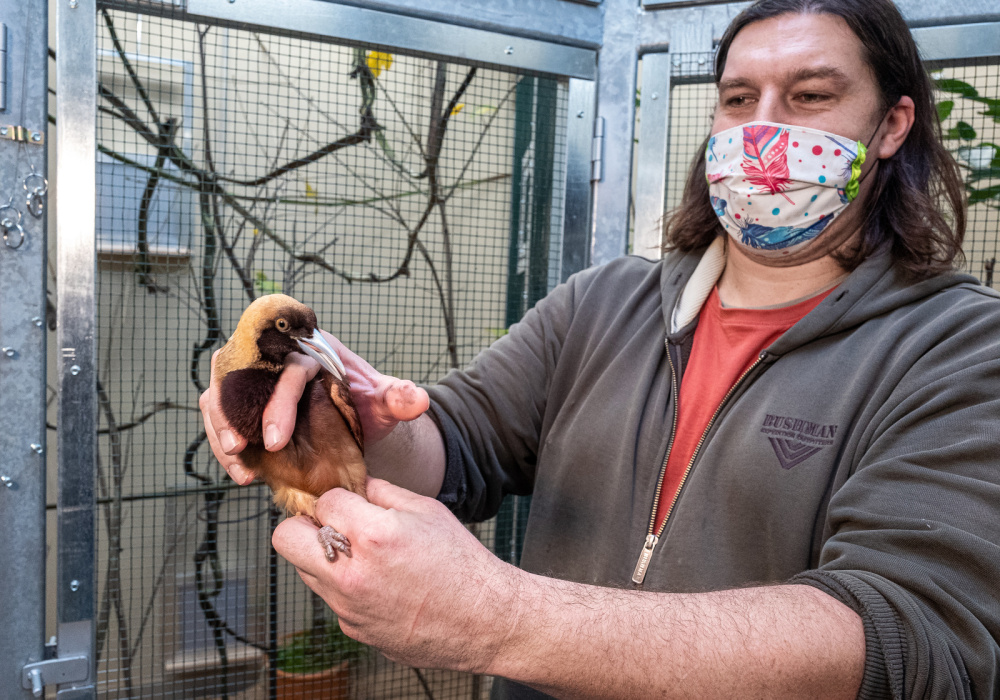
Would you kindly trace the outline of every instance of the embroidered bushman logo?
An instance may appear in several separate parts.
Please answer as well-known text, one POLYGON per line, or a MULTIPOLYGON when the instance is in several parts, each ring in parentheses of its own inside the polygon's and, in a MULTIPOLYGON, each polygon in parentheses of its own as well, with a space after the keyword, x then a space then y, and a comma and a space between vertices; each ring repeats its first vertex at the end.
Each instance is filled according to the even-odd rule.
POLYGON ((767 414, 761 430, 768 438, 782 468, 790 469, 800 464, 824 448, 833 444, 838 425, 823 425, 801 419, 767 414))

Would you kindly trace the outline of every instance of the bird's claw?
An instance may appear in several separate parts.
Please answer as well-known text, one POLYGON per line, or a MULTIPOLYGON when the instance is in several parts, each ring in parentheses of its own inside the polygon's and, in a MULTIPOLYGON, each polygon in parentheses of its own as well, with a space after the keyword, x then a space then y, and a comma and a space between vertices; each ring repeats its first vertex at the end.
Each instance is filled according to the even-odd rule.
POLYGON ((338 551, 344 553, 348 558, 352 556, 350 543, 347 537, 329 526, 322 526, 317 533, 317 538, 323 547, 327 560, 331 562, 336 561, 338 551))

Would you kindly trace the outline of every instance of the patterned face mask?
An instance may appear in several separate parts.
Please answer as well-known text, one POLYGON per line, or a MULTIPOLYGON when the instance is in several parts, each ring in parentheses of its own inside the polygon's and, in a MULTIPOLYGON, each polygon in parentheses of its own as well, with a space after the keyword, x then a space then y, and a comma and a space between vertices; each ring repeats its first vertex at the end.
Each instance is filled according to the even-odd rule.
POLYGON ((726 231, 739 243, 769 257, 782 257, 802 248, 817 237, 858 195, 861 167, 865 160, 866 148, 863 143, 830 133, 801 127, 765 122, 754 122, 731 128, 710 137, 706 151, 706 173, 712 205, 726 231))

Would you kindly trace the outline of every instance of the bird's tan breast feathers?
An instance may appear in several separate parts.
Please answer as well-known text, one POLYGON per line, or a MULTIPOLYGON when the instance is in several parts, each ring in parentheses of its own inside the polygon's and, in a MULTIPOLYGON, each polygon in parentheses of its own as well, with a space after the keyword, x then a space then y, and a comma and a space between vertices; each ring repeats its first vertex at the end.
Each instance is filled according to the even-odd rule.
MULTIPOLYGON (((360 437, 360 423, 352 402, 344 415, 330 395, 332 376, 312 380, 299 404, 296 428, 287 446, 278 452, 268 452, 261 446, 249 446, 242 455, 245 464, 263 479, 273 491, 276 504, 291 513, 314 514, 315 500, 325 492, 337 487, 341 487, 365 497, 366 470, 360 437), (349 422, 357 421, 357 436, 349 422)), ((332 390, 337 391, 337 384, 334 380, 332 390)))

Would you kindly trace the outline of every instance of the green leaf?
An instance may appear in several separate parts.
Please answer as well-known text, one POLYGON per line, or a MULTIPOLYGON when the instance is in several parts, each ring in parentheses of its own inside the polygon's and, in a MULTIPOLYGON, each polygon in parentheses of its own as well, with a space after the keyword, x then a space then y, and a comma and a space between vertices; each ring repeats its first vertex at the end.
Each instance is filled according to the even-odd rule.
POLYGON ((281 284, 270 280, 263 271, 259 270, 255 272, 255 282, 254 286, 263 294, 281 293, 282 289, 281 284))
POLYGON ((977 169, 970 169, 967 178, 967 183, 971 183, 983 180, 987 180, 1000 179, 1000 165, 995 165, 989 168, 977 169))
POLYGON ((323 632, 317 637, 308 630, 296 633, 284 639, 277 650, 277 667, 288 673, 315 673, 339 664, 344 661, 355 661, 370 654, 370 648, 363 644, 352 639, 343 633, 336 622, 327 621, 323 632))
POLYGON ((978 92, 973 86, 966 82, 955 79, 942 78, 934 81, 936 87, 941 91, 958 94, 963 97, 970 98, 978 98, 978 92))
POLYGON ((975 101, 987 106, 986 110, 978 113, 981 115, 989 117, 995 122, 1000 123, 1000 100, 994 99, 980 99, 975 101))
POLYGON ((395 161, 395 155, 394 151, 386 139, 382 129, 377 129, 375 132, 375 138, 380 147, 386 155, 391 161, 395 161))
POLYGON ((954 101, 950 100, 940 102, 936 104, 939 120, 942 122, 946 120, 951 113, 954 106, 954 101))
POLYGON ((993 199, 1000 198, 1000 184, 985 188, 970 191, 968 202, 970 206, 975 204, 993 199))
POLYGON ((970 141, 976 138, 976 131, 971 125, 963 121, 959 121, 957 125, 947 130, 944 136, 947 139, 960 139, 970 141))

